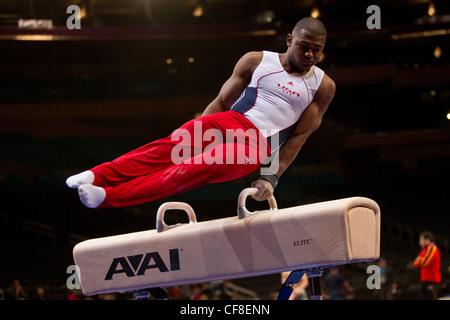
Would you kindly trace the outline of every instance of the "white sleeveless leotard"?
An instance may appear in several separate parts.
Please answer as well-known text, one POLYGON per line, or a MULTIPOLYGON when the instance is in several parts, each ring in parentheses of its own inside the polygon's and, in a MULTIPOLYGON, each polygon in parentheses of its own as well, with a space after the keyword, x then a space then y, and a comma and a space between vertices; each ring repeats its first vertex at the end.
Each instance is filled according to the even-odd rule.
POLYGON ((257 127, 269 143, 274 136, 278 135, 278 145, 272 146, 272 153, 289 138, 293 130, 301 115, 313 100, 315 94, 319 87, 324 75, 324 71, 314 65, 306 75, 301 77, 293 76, 286 72, 281 64, 278 53, 274 52, 264 51, 262 60, 254 72, 250 83, 232 107, 231 110, 241 113, 257 127))

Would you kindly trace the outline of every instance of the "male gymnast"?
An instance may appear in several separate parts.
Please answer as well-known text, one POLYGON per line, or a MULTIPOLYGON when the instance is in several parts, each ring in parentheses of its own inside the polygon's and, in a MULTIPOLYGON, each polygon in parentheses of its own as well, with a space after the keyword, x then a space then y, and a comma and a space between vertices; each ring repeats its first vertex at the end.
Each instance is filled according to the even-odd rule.
POLYGON ((247 175, 259 168, 272 153, 278 152, 278 165, 273 173, 261 175, 251 186, 260 189, 253 198, 261 202, 272 195, 280 177, 295 159, 307 139, 320 125, 323 117, 334 96, 336 88, 333 80, 315 65, 321 58, 327 37, 326 27, 319 20, 309 17, 300 20, 286 39, 287 50, 284 54, 266 51, 246 53, 237 63, 230 78, 223 85, 218 95, 206 108, 202 116, 186 123, 168 137, 157 140, 123 155, 116 159, 70 177, 65 181, 69 188, 77 188, 81 202, 89 208, 122 207, 136 205, 188 191, 210 183, 216 183, 233 180, 247 175), (235 136, 233 140, 218 138, 217 133, 227 136, 231 130, 235 136), (181 157, 182 161, 173 158, 181 150, 192 150, 181 157), (246 154, 245 161, 236 161, 236 155, 246 154), (200 139, 193 136, 200 130, 200 139), (194 137, 187 140, 186 133, 194 137), (225 159, 233 161, 215 161, 225 159), (212 144, 213 137, 217 143, 212 144))

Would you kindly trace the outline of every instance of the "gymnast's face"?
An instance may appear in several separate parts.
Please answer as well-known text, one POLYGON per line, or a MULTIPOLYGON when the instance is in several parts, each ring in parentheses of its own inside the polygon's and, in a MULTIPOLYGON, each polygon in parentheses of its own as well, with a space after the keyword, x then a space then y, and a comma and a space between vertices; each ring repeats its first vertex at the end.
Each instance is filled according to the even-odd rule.
POLYGON ((319 36, 312 33, 305 29, 301 29, 298 31, 294 30, 293 34, 288 34, 287 39, 288 50, 287 53, 290 60, 297 69, 302 70, 308 70, 319 61, 323 53, 323 49, 325 45, 326 37, 324 36, 319 36))

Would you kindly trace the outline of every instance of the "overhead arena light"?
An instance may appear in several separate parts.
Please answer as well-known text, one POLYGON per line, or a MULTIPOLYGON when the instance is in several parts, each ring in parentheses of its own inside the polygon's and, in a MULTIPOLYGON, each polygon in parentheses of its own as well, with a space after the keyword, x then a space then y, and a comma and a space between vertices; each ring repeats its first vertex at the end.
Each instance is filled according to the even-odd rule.
POLYGON ((402 39, 417 38, 435 36, 447 35, 450 34, 450 29, 440 29, 436 30, 424 31, 413 32, 398 34, 393 34, 391 35, 391 39, 396 40, 402 39))
POLYGON ((18 22, 18 27, 20 28, 39 29, 52 29, 53 27, 53 21, 50 19, 19 19, 18 22))

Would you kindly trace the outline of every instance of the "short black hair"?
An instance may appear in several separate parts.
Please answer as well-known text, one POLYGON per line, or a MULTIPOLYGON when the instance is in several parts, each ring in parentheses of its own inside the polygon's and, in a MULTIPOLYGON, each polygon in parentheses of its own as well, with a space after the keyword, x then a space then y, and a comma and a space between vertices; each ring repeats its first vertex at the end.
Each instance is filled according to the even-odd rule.
POLYGON ((434 237, 433 233, 427 230, 423 231, 418 235, 420 236, 431 241, 432 242, 434 242, 434 237))
POLYGON ((293 32, 298 32, 302 29, 305 29, 315 35, 319 36, 323 36, 327 37, 327 31, 323 23, 319 20, 315 18, 310 17, 306 17, 298 21, 293 30, 293 32))

